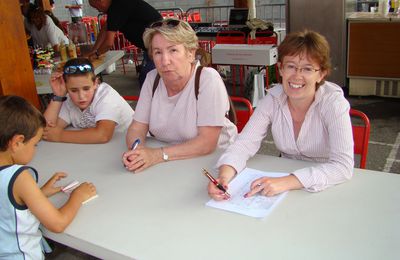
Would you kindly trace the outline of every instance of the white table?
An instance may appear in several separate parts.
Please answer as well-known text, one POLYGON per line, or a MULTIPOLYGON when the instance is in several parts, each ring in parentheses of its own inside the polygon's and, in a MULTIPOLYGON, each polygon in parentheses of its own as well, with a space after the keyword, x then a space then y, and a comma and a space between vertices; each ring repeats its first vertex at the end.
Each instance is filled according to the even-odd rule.
MULTIPOLYGON (((97 60, 93 60, 93 65, 95 69, 95 75, 99 74, 105 70, 111 65, 113 64, 124 56, 124 51, 118 50, 114 51, 109 51, 103 55, 97 60)), ((49 94, 53 92, 49 83, 50 75, 48 74, 34 74, 35 82, 38 95, 43 94, 49 94)))
MULTIPOLYGON (((126 171, 122 165, 120 156, 125 149, 124 136, 116 134, 110 143, 98 145, 80 145, 40 142, 36 156, 31 165, 39 171, 41 185, 56 171, 65 171, 69 173, 69 180, 92 181, 97 187, 99 197, 82 207, 72 224, 61 235, 44 231, 45 236, 74 248, 104 259, 205 259, 209 260, 218 259, 333 259, 386 259, 400 259, 400 175, 356 169, 353 180, 318 193, 310 193, 303 191, 291 191, 266 219, 261 220, 208 207, 204 204, 209 200, 206 190, 208 180, 201 173, 201 167, 211 168, 215 164, 219 153, 190 160, 175 161, 159 164, 139 174, 133 174, 126 171)), ((261 170, 289 172, 311 163, 268 156, 257 155, 249 161, 249 166, 261 170)), ((51 200, 58 206, 65 200, 67 195, 58 194, 51 200)))

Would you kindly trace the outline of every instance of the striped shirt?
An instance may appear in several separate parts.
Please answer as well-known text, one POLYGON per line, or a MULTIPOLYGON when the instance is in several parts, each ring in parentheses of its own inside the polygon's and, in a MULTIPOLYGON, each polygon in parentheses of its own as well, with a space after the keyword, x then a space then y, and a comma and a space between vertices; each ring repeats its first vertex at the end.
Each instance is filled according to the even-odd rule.
POLYGON ((281 151, 282 157, 293 159, 318 162, 318 165, 297 170, 291 173, 296 176, 307 191, 314 192, 321 191, 328 187, 344 182, 352 177, 354 163, 352 129, 349 113, 350 105, 344 97, 342 89, 335 84, 326 81, 316 92, 314 101, 309 108, 296 140, 294 133, 292 120, 287 101, 287 97, 280 84, 269 90, 267 96, 259 103, 257 108, 241 133, 233 144, 226 150, 217 163, 217 167, 224 164, 232 166, 238 173, 246 167, 246 161, 256 153, 260 147, 262 141, 266 136, 268 129, 271 125, 271 130, 276 147, 281 151))

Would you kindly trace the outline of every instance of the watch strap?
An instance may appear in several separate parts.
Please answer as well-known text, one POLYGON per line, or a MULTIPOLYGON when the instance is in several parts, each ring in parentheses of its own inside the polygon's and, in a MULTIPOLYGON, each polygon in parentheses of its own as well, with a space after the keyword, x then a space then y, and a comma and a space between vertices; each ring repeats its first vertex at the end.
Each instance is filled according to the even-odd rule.
POLYGON ((51 97, 51 99, 52 101, 63 102, 67 100, 67 97, 65 96, 58 96, 53 94, 51 97))

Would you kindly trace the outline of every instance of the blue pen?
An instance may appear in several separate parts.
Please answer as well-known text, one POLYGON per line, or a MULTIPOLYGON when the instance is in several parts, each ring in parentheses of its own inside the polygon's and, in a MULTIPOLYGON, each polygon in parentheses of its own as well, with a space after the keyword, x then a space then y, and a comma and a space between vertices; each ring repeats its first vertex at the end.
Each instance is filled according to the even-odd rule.
POLYGON ((138 139, 140 138, 136 139, 133 143, 131 147, 131 150, 135 150, 140 143, 140 139, 138 139))

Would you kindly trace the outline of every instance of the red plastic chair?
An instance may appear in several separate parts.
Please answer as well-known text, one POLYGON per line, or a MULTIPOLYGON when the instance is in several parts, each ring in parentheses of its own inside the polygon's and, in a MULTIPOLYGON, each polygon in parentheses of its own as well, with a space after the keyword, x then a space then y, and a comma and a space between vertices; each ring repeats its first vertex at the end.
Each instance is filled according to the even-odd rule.
MULTIPOLYGON (((255 39, 251 39, 251 35, 249 34, 247 39, 247 43, 250 44, 270 44, 277 45, 278 41, 278 36, 276 32, 267 30, 265 31, 260 31, 256 32, 256 37, 255 39)), ((265 84, 266 88, 269 88, 268 66, 266 66, 266 77, 265 84)), ((277 81, 279 81, 280 76, 279 74, 279 70, 277 64, 274 65, 275 69, 275 73, 277 81)))
POLYGON ((212 49, 215 45, 215 41, 211 40, 199 40, 198 43, 199 43, 199 47, 206 51, 207 52, 211 54, 212 49))
POLYGON ((363 125, 352 125, 354 145, 354 153, 360 155, 360 168, 365 170, 368 151, 368 146, 370 131, 370 122, 368 117, 362 112, 354 109, 350 109, 350 116, 354 118, 360 118, 363 123, 363 125))
POLYGON ((123 96, 122 96, 134 110, 136 106, 137 104, 138 99, 139 101, 139 96, 129 95, 125 95, 123 96))
POLYGON ((250 101, 245 98, 241 97, 232 96, 230 97, 235 107, 235 111, 237 119, 237 123, 236 125, 238 129, 239 134, 240 133, 248 121, 251 116, 253 112, 253 108, 250 101))
MULTIPOLYGON (((216 43, 219 44, 246 44, 246 37, 244 32, 238 31, 222 31, 217 33, 216 38, 216 43)), ((235 66, 231 66, 232 80, 232 94, 236 95, 236 71, 235 66)), ((244 88, 244 67, 241 65, 239 65, 240 81, 240 91, 243 96, 244 88)))
POLYGON ((201 16, 199 12, 193 12, 195 13, 191 14, 192 18, 192 21, 195 22, 201 22, 201 16))

